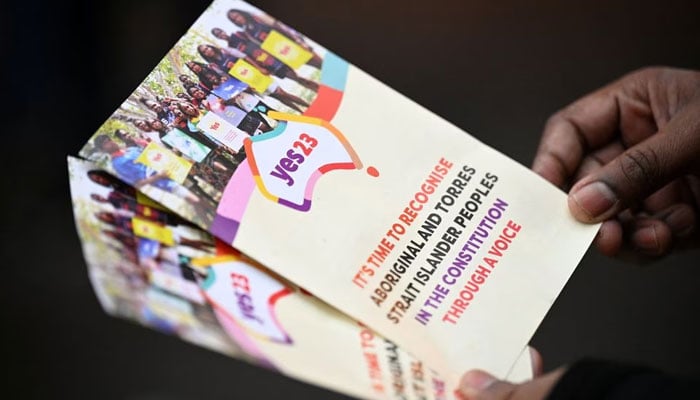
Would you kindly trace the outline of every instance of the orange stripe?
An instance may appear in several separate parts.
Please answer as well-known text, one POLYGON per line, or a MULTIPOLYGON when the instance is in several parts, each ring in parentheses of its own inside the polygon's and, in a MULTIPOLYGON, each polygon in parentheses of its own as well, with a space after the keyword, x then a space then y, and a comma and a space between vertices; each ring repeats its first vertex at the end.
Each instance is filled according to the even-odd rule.
POLYGON ((310 106, 304 113, 305 116, 317 117, 327 121, 332 120, 339 107, 342 100, 343 92, 324 85, 320 85, 316 99, 313 102, 310 106))

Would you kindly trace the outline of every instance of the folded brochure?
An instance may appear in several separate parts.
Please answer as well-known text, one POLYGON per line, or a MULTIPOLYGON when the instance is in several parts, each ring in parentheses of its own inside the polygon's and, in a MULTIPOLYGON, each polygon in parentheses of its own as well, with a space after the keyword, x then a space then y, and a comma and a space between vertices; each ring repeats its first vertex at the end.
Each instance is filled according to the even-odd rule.
MULTIPOLYGON (((437 373, 452 388, 463 371, 478 367, 505 378, 596 234, 597 226, 579 224, 568 213, 564 193, 522 166, 396 92, 288 26, 242 1, 215 0, 167 55, 81 150, 80 155, 272 271, 399 345, 437 373)), ((199 290, 230 284, 230 275, 206 274, 206 281, 197 283, 199 290)), ((156 227, 137 223, 130 227, 137 237, 152 234, 156 227)))
MULTIPOLYGON (((250 362, 323 387, 357 397, 376 399, 453 399, 452 388, 435 371, 371 329, 322 302, 306 291, 274 273, 137 192, 131 187, 87 161, 69 158, 69 173, 76 223, 88 266, 89 276, 101 305, 109 314, 125 318, 221 353, 250 362)), ((532 376, 529 351, 523 351, 508 377, 519 382, 532 376)))

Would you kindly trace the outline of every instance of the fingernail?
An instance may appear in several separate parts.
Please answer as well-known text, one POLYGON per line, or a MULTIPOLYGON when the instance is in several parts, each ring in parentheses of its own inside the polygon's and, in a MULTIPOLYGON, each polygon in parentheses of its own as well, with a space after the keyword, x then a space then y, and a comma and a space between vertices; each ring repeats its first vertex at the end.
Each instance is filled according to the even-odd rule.
POLYGON ((571 193, 571 197, 578 207, 592 220, 596 220, 614 206, 619 201, 609 186, 602 182, 597 181, 588 184, 571 193))
POLYGON ((633 234, 631 238, 636 247, 645 252, 650 254, 654 254, 658 253, 660 248, 657 234, 655 226, 653 225, 647 227, 636 230, 633 234))
POLYGON ((460 388, 461 393, 469 398, 470 396, 474 396, 491 386, 491 385, 498 380, 493 376, 481 370, 473 370, 466 373, 462 378, 460 382, 460 388))
POLYGON ((687 207, 683 207, 675 210, 665 217, 664 220, 675 236, 683 238, 689 236, 693 233, 695 226, 695 216, 693 210, 687 207))

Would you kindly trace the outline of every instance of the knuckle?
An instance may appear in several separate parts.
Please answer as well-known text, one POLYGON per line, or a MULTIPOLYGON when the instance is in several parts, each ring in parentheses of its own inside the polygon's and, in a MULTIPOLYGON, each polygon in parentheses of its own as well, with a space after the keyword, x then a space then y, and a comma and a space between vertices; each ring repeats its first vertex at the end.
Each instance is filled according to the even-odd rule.
POLYGON ((661 177, 661 167, 658 156, 654 150, 650 148, 645 149, 631 149, 621 155, 619 166, 621 174, 626 180, 628 184, 635 185, 642 185, 642 189, 652 188, 661 177))
POLYGON ((564 119, 563 115, 563 111, 558 111, 548 117, 545 123, 545 130, 548 131, 562 123, 564 119))
POLYGON ((652 80, 670 69, 668 67, 660 66, 648 66, 636 70, 630 73, 629 76, 633 76, 639 78, 644 81, 652 80))

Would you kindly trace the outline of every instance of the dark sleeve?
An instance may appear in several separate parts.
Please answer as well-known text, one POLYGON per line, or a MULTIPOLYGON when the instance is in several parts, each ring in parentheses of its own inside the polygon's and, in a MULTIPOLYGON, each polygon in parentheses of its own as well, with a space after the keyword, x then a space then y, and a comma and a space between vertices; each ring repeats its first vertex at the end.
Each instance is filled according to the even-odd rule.
POLYGON ((675 377, 649 368, 597 360, 584 359, 573 364, 554 387, 547 400, 662 400, 693 399, 700 398, 700 388, 697 381, 675 377))

